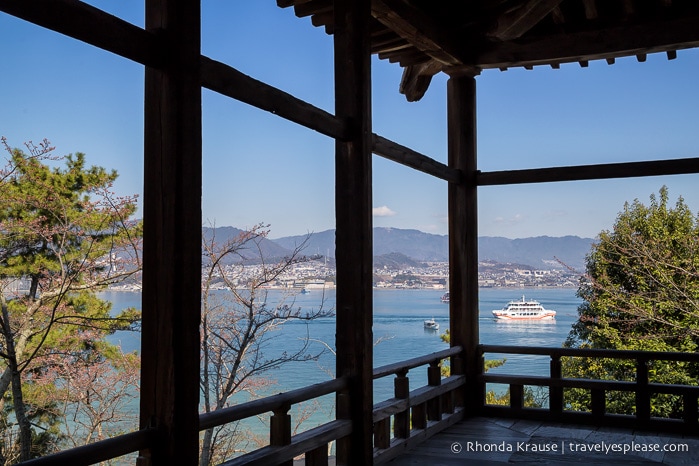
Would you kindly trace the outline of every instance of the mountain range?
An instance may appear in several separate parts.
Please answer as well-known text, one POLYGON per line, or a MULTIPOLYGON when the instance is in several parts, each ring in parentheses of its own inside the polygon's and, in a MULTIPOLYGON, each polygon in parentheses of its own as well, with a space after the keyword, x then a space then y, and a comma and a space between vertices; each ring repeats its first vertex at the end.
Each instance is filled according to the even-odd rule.
MULTIPOLYGON (((576 236, 553 237, 543 236, 516 239, 482 236, 479 240, 479 261, 486 262, 511 263, 525 265, 535 269, 542 268, 562 268, 562 263, 577 270, 583 270, 586 256, 595 240, 576 236)), ((401 263, 408 266, 427 261, 448 261, 448 237, 410 229, 375 227, 373 231, 373 242, 375 262, 386 263, 401 263)), ((294 248, 306 241, 302 254, 309 256, 317 255, 335 258, 335 229, 318 232, 272 239, 265 238, 260 241, 259 247, 264 257, 271 258, 288 256, 294 248)), ((215 235, 218 242, 234 237, 244 231, 233 227, 216 227, 215 235)), ((260 256, 256 248, 249 248, 241 251, 241 256, 251 260, 260 256)), ((210 239, 214 233, 212 228, 204 228, 204 239, 210 239)))

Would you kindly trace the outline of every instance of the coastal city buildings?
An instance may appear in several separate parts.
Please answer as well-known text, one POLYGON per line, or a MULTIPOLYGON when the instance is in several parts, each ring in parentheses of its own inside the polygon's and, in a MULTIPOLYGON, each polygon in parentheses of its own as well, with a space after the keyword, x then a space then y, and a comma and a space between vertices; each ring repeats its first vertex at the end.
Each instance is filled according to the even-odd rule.
MULTIPOLYGON (((493 262, 480 262, 479 267, 479 287, 578 287, 582 275, 562 267, 546 269, 536 269, 522 264, 505 264, 493 262)), ((383 266, 374 268, 374 287, 385 289, 405 289, 409 288, 422 289, 446 289, 448 281, 448 262, 425 262, 417 266, 383 266)), ((335 270, 333 262, 320 258, 293 264, 270 288, 295 288, 300 290, 325 289, 335 287, 335 270)), ((243 287, 260 274, 261 265, 252 264, 250 265, 229 265, 226 269, 229 278, 233 278, 235 283, 243 287)))

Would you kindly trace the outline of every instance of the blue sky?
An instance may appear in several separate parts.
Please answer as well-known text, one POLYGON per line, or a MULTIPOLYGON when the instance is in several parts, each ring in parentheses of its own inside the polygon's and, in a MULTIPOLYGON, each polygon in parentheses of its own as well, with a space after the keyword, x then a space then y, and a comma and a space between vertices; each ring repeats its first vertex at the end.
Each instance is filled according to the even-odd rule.
MULTIPOLYGON (((668 61, 664 54, 649 55, 645 64, 633 58, 620 59, 611 67, 601 60, 584 69, 573 63, 556 70, 541 66, 531 70, 485 70, 478 78, 478 164, 482 171, 688 157, 695 157, 699 148, 699 50, 678 51, 677 60, 668 61)), ((117 170, 121 174, 115 189, 121 194, 142 193, 143 68, 122 58, 0 13, 0 53, 3 71, 0 75, 0 133, 13 146, 48 138, 60 154, 85 152, 89 163, 117 170)), ((204 220, 211 224, 247 227, 260 222, 270 223, 272 238, 334 228, 333 140, 254 108, 203 90, 204 220)), ((273 0, 249 2, 202 1, 202 53, 333 113, 332 38, 305 18, 296 18, 291 9, 279 9, 273 0)), ((481 188, 479 192, 479 235, 511 237, 578 235, 592 237, 612 226, 625 201, 646 200, 666 184, 673 200, 682 195, 694 212, 699 211, 698 175, 678 176, 481 188)), ((409 104, 398 91, 401 67, 373 58, 373 131, 441 161, 446 162, 446 75, 437 75, 422 101, 409 104)), ((447 183, 374 156, 374 225, 416 229, 446 235, 447 183)), ((143 26, 143 1, 93 1, 88 2, 137 25, 143 26)))

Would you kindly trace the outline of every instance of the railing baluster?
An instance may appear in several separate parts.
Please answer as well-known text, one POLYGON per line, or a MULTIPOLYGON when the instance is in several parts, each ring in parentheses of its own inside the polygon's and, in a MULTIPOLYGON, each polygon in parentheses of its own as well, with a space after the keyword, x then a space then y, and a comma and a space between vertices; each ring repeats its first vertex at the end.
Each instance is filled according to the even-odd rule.
POLYGON ((637 384, 636 393, 636 411, 637 419, 642 423, 647 423, 650 419, 650 393, 648 385, 649 381, 648 372, 648 363, 647 359, 637 358, 637 369, 636 380, 637 384))
MULTIPOLYGON (((451 357, 450 366, 450 371, 451 375, 460 375, 464 374, 464 365, 463 358, 459 355, 455 355, 451 357)), ((460 389, 453 392, 453 403, 455 407, 464 407, 464 399, 463 390, 460 389)))
POLYGON ((698 406, 699 398, 696 392, 689 393, 685 393, 683 396, 683 417, 685 422, 689 429, 696 431, 699 426, 699 418, 698 406))
POLYGON ((425 429, 427 424, 426 423, 427 418, 426 417, 426 407, 425 403, 421 403, 412 407, 412 425, 414 429, 425 429))
MULTIPOLYGON (((351 404, 348 390, 339 391, 336 396, 336 404, 337 402, 336 415, 337 419, 350 419, 350 408, 351 404)), ((336 455, 338 464, 347 464, 347 459, 349 458, 351 446, 350 441, 350 436, 336 439, 336 455)))
MULTIPOLYGON (((483 383, 477 383, 477 391, 476 395, 479 401, 475 403, 479 410, 485 406, 486 398, 486 383, 484 380, 483 383)), ((482 377, 485 373, 485 357, 482 346, 479 346, 479 354, 477 360, 478 367, 477 370, 477 374, 482 377)), ((464 406, 463 399, 464 390, 460 390, 459 393, 462 398, 462 403, 458 406, 464 406)))
POLYGON ((510 384, 510 406, 513 411, 517 412, 521 412, 523 405, 523 398, 524 398, 523 394, 524 390, 523 389, 523 385, 519 384, 510 384))
MULTIPOLYGON (((427 370, 428 372, 428 386, 437 386, 441 385, 441 373, 440 360, 431 361, 427 370)), ((431 421, 437 421, 441 420, 442 411, 441 410, 441 401, 440 397, 437 397, 427 402, 427 418, 431 421)))
POLYGON ((390 416, 375 423, 374 428, 374 447, 381 449, 385 449, 389 448, 390 444, 390 416))
POLYGON ((606 410, 606 394, 605 390, 601 389, 591 389, 591 407, 592 415, 597 418, 601 418, 605 416, 606 410))
POLYGON ((454 412, 454 404, 453 400, 454 396, 454 392, 450 391, 442 395, 441 398, 442 407, 441 412, 445 414, 450 414, 454 412))
MULTIPOLYGON (((288 413, 291 405, 286 404, 273 411, 273 414, 270 419, 270 446, 285 446, 291 444, 291 417, 288 413)), ((293 466, 293 460, 290 460, 280 464, 283 466, 293 466)))
MULTIPOLYGON (((410 434, 410 413, 409 402, 408 407, 403 411, 396 413, 394 417, 394 436, 397 438, 408 438, 410 434)), ((397 372, 394 382, 394 388, 395 398, 400 399, 409 399, 409 378, 407 377, 408 369, 397 372)))
POLYGON ((323 445, 310 451, 305 454, 305 466, 328 466, 328 445, 323 445))
MULTIPOLYGON (((563 411, 563 387, 559 386, 549 386, 549 407, 551 414, 557 417, 561 415, 563 411)), ((561 358, 560 354, 552 353, 550 363, 550 377, 555 380, 562 380, 562 375, 561 358)))

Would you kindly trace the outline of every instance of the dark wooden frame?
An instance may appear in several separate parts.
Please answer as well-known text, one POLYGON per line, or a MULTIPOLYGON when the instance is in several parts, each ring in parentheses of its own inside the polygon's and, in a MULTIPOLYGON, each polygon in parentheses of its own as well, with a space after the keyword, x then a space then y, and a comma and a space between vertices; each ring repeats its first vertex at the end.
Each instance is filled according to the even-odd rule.
MULTIPOLYGON (((477 186, 687 173, 699 173, 699 158, 481 173, 477 170, 475 69, 450 70, 448 89, 448 165, 372 133, 371 119, 369 22, 372 12, 386 14, 385 8, 406 8, 400 1, 336 0, 334 6, 336 116, 200 54, 200 2, 193 0, 146 0, 146 29, 142 29, 87 4, 73 0, 0 0, 0 10, 145 65, 144 239, 141 431, 34 461, 38 464, 64 464, 65 457, 81 465, 140 450, 139 464, 195 464, 198 453, 198 431, 212 420, 197 414, 199 349, 198 333, 199 317, 201 222, 201 92, 202 86, 277 115, 336 139, 337 319, 337 374, 342 383, 336 387, 340 423, 329 429, 340 438, 337 464, 369 464, 373 463, 372 367, 372 297, 371 152, 449 182, 451 362, 452 374, 465 382, 454 390, 454 403, 468 414, 482 412, 483 382, 493 375, 483 376, 478 343, 477 232, 477 186)), ((556 58, 566 62, 568 55, 558 55, 560 44, 549 50, 530 43, 525 49, 511 51, 521 65, 556 58)), ((408 366, 397 368, 396 399, 410 399, 407 378, 408 366)), ((412 18, 399 27, 409 28, 425 19, 403 10, 389 21, 412 18)), ((455 56, 446 37, 434 52, 449 62, 455 56)), ((559 400, 556 388, 564 386, 553 362, 550 384, 554 401, 559 400)), ((515 62, 492 60, 484 54, 479 59, 488 67, 508 67, 515 62)), ((292 442, 281 423, 276 442, 292 442)), ((434 359, 430 363, 430 382, 437 386, 434 359)), ((399 435, 406 436, 405 416, 399 418, 399 435)), ((642 399, 652 387, 647 384, 636 390, 642 399)), ((657 44, 642 44, 650 52, 657 44)), ((511 52, 498 50, 496 55, 504 56, 511 52)), ((431 30, 437 25, 420 24, 431 30)))
POLYGON ((610 426, 699 435, 699 415, 698 410, 699 386, 653 383, 649 381, 648 366, 649 361, 679 361, 699 363, 699 353, 689 353, 565 348, 530 347, 498 345, 478 345, 479 358, 488 353, 550 356, 550 370, 549 377, 512 374, 487 374, 482 371, 478 378, 484 393, 487 383, 506 384, 510 387, 510 406, 486 405, 484 397, 479 399, 480 413, 487 416, 512 417, 523 419, 557 421, 581 424, 610 426), (636 381, 628 381, 563 378, 561 372, 561 361, 562 357, 603 358, 636 361, 636 381), (651 394, 662 394, 682 395, 684 408, 682 419, 651 418, 651 394), (611 414, 606 412, 605 395, 606 391, 623 391, 636 393, 636 415, 611 414), (591 390, 591 412, 577 412, 566 410, 563 393, 563 388, 579 388, 591 390), (523 405, 524 386, 540 386, 549 388, 549 407, 528 408, 523 405))

